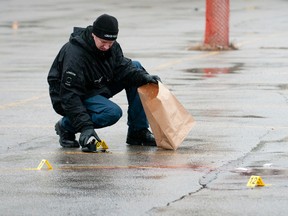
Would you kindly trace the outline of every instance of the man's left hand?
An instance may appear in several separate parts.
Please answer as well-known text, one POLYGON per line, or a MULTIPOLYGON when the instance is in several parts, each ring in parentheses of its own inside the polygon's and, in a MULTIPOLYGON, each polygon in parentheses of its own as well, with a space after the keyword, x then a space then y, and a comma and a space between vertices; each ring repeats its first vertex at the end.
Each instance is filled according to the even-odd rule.
POLYGON ((159 76, 155 75, 146 75, 145 78, 145 84, 150 83, 158 84, 158 81, 161 82, 161 80, 159 76))

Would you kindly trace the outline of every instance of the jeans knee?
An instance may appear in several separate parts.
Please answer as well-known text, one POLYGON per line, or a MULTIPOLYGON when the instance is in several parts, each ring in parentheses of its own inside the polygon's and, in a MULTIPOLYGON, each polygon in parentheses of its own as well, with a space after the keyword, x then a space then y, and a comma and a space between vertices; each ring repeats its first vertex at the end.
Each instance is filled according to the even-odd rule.
POLYGON ((136 68, 142 68, 142 66, 140 62, 138 61, 133 60, 132 63, 136 68))
POLYGON ((91 117, 95 128, 101 128, 113 125, 114 124, 122 117, 122 111, 120 107, 118 105, 114 104, 114 106, 109 106, 109 108, 107 108, 101 113, 93 113, 91 117))
POLYGON ((119 106, 115 106, 110 108, 112 109, 110 110, 108 115, 109 115, 111 125, 116 123, 122 116, 123 115, 122 110, 119 106))

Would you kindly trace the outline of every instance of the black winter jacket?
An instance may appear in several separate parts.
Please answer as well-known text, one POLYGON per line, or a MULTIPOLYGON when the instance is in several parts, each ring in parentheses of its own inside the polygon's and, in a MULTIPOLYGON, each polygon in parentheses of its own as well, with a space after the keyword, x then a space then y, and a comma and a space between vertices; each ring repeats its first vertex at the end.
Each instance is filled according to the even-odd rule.
POLYGON ((133 66, 130 59, 124 57, 120 46, 116 41, 108 51, 104 52, 97 49, 92 36, 92 25, 85 28, 74 28, 74 31, 71 35, 69 41, 61 48, 52 65, 48 75, 49 91, 53 107, 56 112, 62 116, 66 116, 70 119, 73 126, 78 132, 88 129, 93 128, 93 124, 87 111, 82 102, 88 97, 100 94, 108 98, 114 95, 109 88, 110 85, 117 84, 127 87, 137 87, 145 84, 145 78, 148 73, 143 69, 138 69, 133 66))

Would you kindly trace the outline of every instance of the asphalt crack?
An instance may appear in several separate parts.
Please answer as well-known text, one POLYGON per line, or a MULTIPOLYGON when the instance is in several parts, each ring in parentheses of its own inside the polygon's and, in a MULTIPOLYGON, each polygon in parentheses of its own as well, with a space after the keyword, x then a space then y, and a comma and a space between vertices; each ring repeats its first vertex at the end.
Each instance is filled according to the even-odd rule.
MULTIPOLYGON (((200 186, 200 188, 199 189, 184 195, 179 198, 167 203, 165 206, 167 207, 186 198, 190 196, 198 193, 205 189, 207 189, 209 184, 210 184, 217 179, 219 174, 220 174, 224 171, 225 172, 229 169, 240 166, 243 162, 250 154, 259 151, 266 143, 267 145, 267 141, 263 141, 263 139, 272 131, 266 131, 263 135, 259 137, 259 142, 248 152, 244 155, 234 160, 229 161, 221 166, 217 169, 210 172, 204 175, 200 178, 198 182, 200 186)), ((151 211, 156 208, 153 208, 149 211, 151 211)))

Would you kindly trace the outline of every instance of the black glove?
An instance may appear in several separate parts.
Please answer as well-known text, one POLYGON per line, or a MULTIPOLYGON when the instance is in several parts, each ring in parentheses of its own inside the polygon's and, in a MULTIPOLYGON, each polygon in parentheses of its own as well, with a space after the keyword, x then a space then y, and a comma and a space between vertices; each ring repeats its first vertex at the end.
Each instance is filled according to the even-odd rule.
POLYGON ((82 147, 87 145, 88 143, 89 145, 88 140, 92 137, 93 137, 98 141, 100 142, 101 141, 97 134, 96 133, 94 129, 87 129, 83 131, 82 131, 79 138, 79 142, 82 147))
POLYGON ((158 84, 158 81, 162 82, 161 81, 160 77, 156 76, 158 75, 151 75, 147 74, 146 76, 145 74, 144 83, 144 84, 151 83, 158 84))

